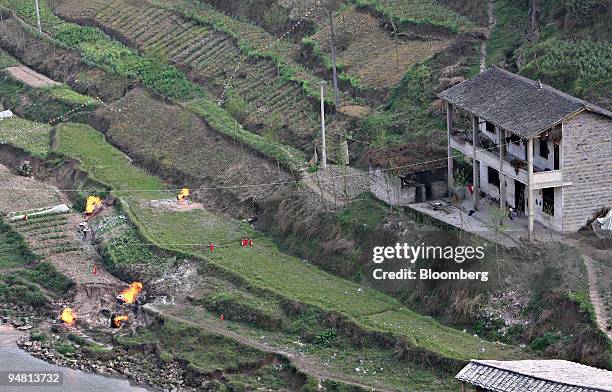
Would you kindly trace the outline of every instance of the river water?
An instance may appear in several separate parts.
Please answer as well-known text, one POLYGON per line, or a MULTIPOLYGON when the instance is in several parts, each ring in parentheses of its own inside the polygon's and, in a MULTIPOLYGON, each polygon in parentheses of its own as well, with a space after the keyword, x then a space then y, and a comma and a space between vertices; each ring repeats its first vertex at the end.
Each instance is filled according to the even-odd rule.
POLYGON ((55 387, 45 386, 18 386, 12 387, 0 386, 1 392, 120 392, 147 392, 150 390, 144 388, 131 386, 126 379, 102 376, 94 373, 90 373, 57 366, 31 356, 26 352, 18 348, 15 342, 21 334, 9 325, 0 325, 0 370, 5 371, 61 371, 63 375, 63 385, 55 387))

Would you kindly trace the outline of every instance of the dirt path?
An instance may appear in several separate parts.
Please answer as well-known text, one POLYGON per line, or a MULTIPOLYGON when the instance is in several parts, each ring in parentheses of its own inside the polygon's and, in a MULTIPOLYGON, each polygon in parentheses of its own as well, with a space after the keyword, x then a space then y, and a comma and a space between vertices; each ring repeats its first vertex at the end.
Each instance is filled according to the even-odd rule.
POLYGON ((38 88, 43 87, 51 86, 60 85, 60 83, 49 78, 48 77, 37 72, 24 65, 19 66, 9 67, 4 70, 7 72, 13 77, 32 87, 38 88))
POLYGON ((497 22, 497 17, 496 19, 495 11, 494 0, 489 0, 487 7, 487 12, 489 20, 488 21, 489 23, 485 31, 486 39, 481 46, 480 51, 481 52, 480 57, 480 72, 484 71, 486 66, 486 58, 487 46, 490 35, 495 26, 497 22))
POLYGON ((152 312, 182 323, 189 324, 213 334, 219 334, 245 345, 268 353, 281 355, 289 359, 294 366, 299 370, 319 380, 328 380, 335 381, 359 387, 366 390, 388 392, 393 392, 393 390, 376 387, 359 383, 340 375, 321 368, 311 360, 303 356, 283 350, 277 347, 270 346, 227 329, 221 325, 207 321, 195 322, 167 313, 150 303, 144 305, 144 308, 152 312))
POLYGON ((601 296, 597 287, 597 279, 595 274, 594 265, 595 261, 589 256, 583 253, 582 257, 587 270, 587 274, 589 283, 589 294, 591 302, 594 306, 596 321, 600 329, 607 334, 608 338, 612 339, 612 331, 607 328, 608 324, 608 316, 606 313, 601 296))

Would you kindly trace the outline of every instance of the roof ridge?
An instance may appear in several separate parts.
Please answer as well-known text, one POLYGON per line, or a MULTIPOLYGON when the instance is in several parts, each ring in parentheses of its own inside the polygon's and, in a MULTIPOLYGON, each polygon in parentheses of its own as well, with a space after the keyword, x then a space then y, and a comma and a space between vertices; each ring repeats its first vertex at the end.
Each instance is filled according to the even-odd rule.
POLYGON ((511 77, 522 81, 529 84, 535 83, 535 86, 539 88, 538 83, 541 85, 540 89, 545 89, 550 92, 571 100, 574 102, 582 105, 586 108, 606 115, 612 117, 612 113, 606 109, 583 99, 579 98, 567 93, 547 84, 543 83, 539 80, 534 80, 520 74, 511 72, 507 70, 497 66, 493 64, 492 66, 487 69, 500 71, 507 75, 511 77))

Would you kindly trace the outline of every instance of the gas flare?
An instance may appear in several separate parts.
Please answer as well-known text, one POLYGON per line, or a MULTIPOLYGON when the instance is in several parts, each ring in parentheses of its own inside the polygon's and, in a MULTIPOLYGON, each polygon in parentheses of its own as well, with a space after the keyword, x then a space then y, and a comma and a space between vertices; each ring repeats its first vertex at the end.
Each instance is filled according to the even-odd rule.
POLYGON ((113 326, 116 328, 120 328, 124 321, 126 321, 129 319, 128 315, 118 315, 113 318, 113 326))
POLYGON ((76 316, 73 311, 69 308, 64 308, 61 314, 60 318, 65 324, 70 325, 74 324, 75 320, 76 320, 76 316))
POLYGON ((127 289, 122 292, 121 293, 118 297, 120 299, 124 302, 130 304, 134 303, 136 300, 144 285, 140 282, 134 282, 130 284, 130 285, 127 289))
POLYGON ((102 201, 100 197, 93 196, 89 196, 87 199, 86 205, 86 209, 85 209, 87 214, 92 214, 95 210, 96 207, 102 204, 102 201))
POLYGON ((183 188, 179 194, 177 195, 177 199, 179 203, 182 203, 190 194, 190 192, 188 188, 183 188))

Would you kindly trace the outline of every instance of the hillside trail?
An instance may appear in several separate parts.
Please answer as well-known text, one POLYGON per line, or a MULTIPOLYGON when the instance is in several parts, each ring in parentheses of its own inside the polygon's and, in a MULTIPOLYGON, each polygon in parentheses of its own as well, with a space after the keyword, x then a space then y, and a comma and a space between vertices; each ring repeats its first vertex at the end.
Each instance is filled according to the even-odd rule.
POLYGON ((386 392, 394 392, 394 390, 359 383, 341 375, 322 368, 313 361, 302 355, 286 351, 280 348, 264 344, 260 342, 248 337, 229 330, 225 326, 205 320, 195 322, 175 315, 158 308, 151 303, 147 303, 143 307, 152 312, 173 320, 179 322, 194 326, 210 333, 219 334, 225 337, 236 341, 247 346, 272 354, 284 356, 299 370, 319 380, 326 380, 335 381, 354 386, 367 390, 386 392))
POLYGON ((488 0, 487 8, 488 20, 488 25, 485 31, 486 40, 484 40, 481 46, 480 51, 480 72, 484 71, 486 67, 486 58, 487 46, 490 35, 492 31, 497 23, 497 19, 495 13, 494 0, 488 0))
POLYGON ((594 265, 595 261, 589 256, 583 253, 582 256, 587 272, 589 287, 589 296, 594 308, 597 325, 612 341, 612 331, 607 328, 609 319, 603 304, 602 297, 597 286, 597 279, 595 274, 594 265))
POLYGON ((604 307, 602 296, 598 288, 594 265, 597 262, 585 252, 578 241, 574 239, 568 239, 567 243, 575 248, 579 249, 586 269, 589 289, 589 297, 594 309, 597 326, 612 340, 612 331, 607 328, 609 321, 609 316, 604 307))

